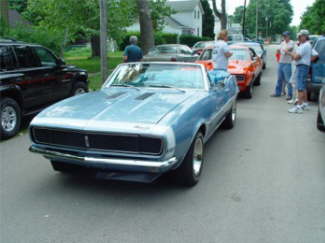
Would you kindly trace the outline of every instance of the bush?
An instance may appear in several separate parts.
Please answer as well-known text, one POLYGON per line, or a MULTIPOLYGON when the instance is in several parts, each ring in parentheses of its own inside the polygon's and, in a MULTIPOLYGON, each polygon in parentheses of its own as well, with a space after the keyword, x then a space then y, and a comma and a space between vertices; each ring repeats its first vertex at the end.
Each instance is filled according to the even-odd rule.
MULTIPOLYGON (((178 42, 178 34, 159 32, 155 32, 154 35, 155 41, 155 45, 168 44, 177 44, 178 42)), ((184 44, 189 46, 193 46, 196 42, 201 41, 207 41, 212 39, 208 37, 201 37, 189 35, 181 35, 180 38, 180 44, 184 44)), ((139 45, 141 46, 140 36, 140 32, 127 32, 119 46, 120 50, 124 50, 127 45, 129 45, 129 37, 133 35, 138 37, 139 41, 139 45)))
POLYGON ((180 44, 189 45, 187 46, 192 47, 196 42, 203 41, 207 41, 212 40, 211 38, 207 37, 201 37, 189 35, 181 35, 180 38, 180 44))
POLYGON ((25 42, 39 44, 44 46, 50 49, 55 53, 58 55, 60 55, 61 46, 63 41, 64 36, 62 32, 56 31, 51 30, 40 27, 28 27, 28 28, 21 26, 22 27, 11 28, 8 32, 6 37, 9 38, 14 39, 18 41, 23 41, 25 42))

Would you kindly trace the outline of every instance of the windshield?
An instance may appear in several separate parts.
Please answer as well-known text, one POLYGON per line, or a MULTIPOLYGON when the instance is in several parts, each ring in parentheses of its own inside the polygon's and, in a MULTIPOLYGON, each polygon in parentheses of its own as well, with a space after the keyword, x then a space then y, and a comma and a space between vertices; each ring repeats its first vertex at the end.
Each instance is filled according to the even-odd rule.
POLYGON ((207 47, 212 46, 214 45, 214 41, 210 41, 206 42, 199 42, 194 45, 193 48, 199 48, 203 49, 207 47))
POLYGON ((141 87, 174 88, 179 88, 200 89, 204 88, 204 84, 202 71, 200 66, 196 65, 182 64, 165 64, 140 63, 136 64, 128 64, 120 65, 118 69, 114 73, 110 80, 105 83, 103 87, 105 88, 111 86, 124 86, 141 87))
POLYGON ((251 59, 250 55, 248 51, 244 49, 239 49, 231 48, 230 51, 231 52, 233 53, 229 60, 237 60, 244 61, 251 60, 251 59))
POLYGON ((149 55, 160 54, 173 54, 177 53, 177 49, 176 46, 157 46, 153 48, 149 51, 148 55, 149 53, 149 55))
POLYGON ((211 60, 212 58, 212 49, 206 49, 206 51, 205 49, 201 55, 200 54, 199 60, 211 60))
POLYGON ((245 43, 244 45, 245 45, 253 49, 258 56, 261 57, 262 53, 263 55, 263 50, 259 44, 249 44, 245 43))

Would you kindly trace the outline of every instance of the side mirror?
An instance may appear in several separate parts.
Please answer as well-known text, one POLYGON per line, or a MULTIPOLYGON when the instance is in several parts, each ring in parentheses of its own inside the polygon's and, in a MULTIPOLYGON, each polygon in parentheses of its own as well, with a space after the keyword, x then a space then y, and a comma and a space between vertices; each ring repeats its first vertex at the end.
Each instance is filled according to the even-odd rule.
POLYGON ((65 61, 61 58, 59 58, 57 62, 58 66, 62 66, 66 65, 65 61))

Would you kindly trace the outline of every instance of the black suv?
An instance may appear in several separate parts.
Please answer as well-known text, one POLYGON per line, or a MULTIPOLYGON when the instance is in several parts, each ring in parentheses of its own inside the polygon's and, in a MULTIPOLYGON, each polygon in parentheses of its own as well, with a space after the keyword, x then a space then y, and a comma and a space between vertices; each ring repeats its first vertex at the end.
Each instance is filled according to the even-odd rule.
POLYGON ((0 138, 5 138, 13 136, 19 131, 22 117, 28 115, 39 112, 40 110, 53 103, 71 96, 88 91, 88 75, 86 71, 72 66, 67 66, 62 59, 57 58, 51 51, 39 45, 30 44, 19 42, 0 39, 0 138))

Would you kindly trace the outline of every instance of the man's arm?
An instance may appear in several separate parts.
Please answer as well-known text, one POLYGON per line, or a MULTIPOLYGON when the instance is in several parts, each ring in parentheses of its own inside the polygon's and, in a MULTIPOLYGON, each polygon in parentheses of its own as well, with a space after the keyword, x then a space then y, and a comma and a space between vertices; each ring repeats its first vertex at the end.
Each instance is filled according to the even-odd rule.
POLYGON ((224 49, 224 55, 227 59, 228 58, 232 56, 234 54, 230 52, 228 46, 225 46, 224 49))
POLYGON ((126 47, 123 55, 123 61, 126 62, 127 62, 128 58, 128 47, 126 47))

